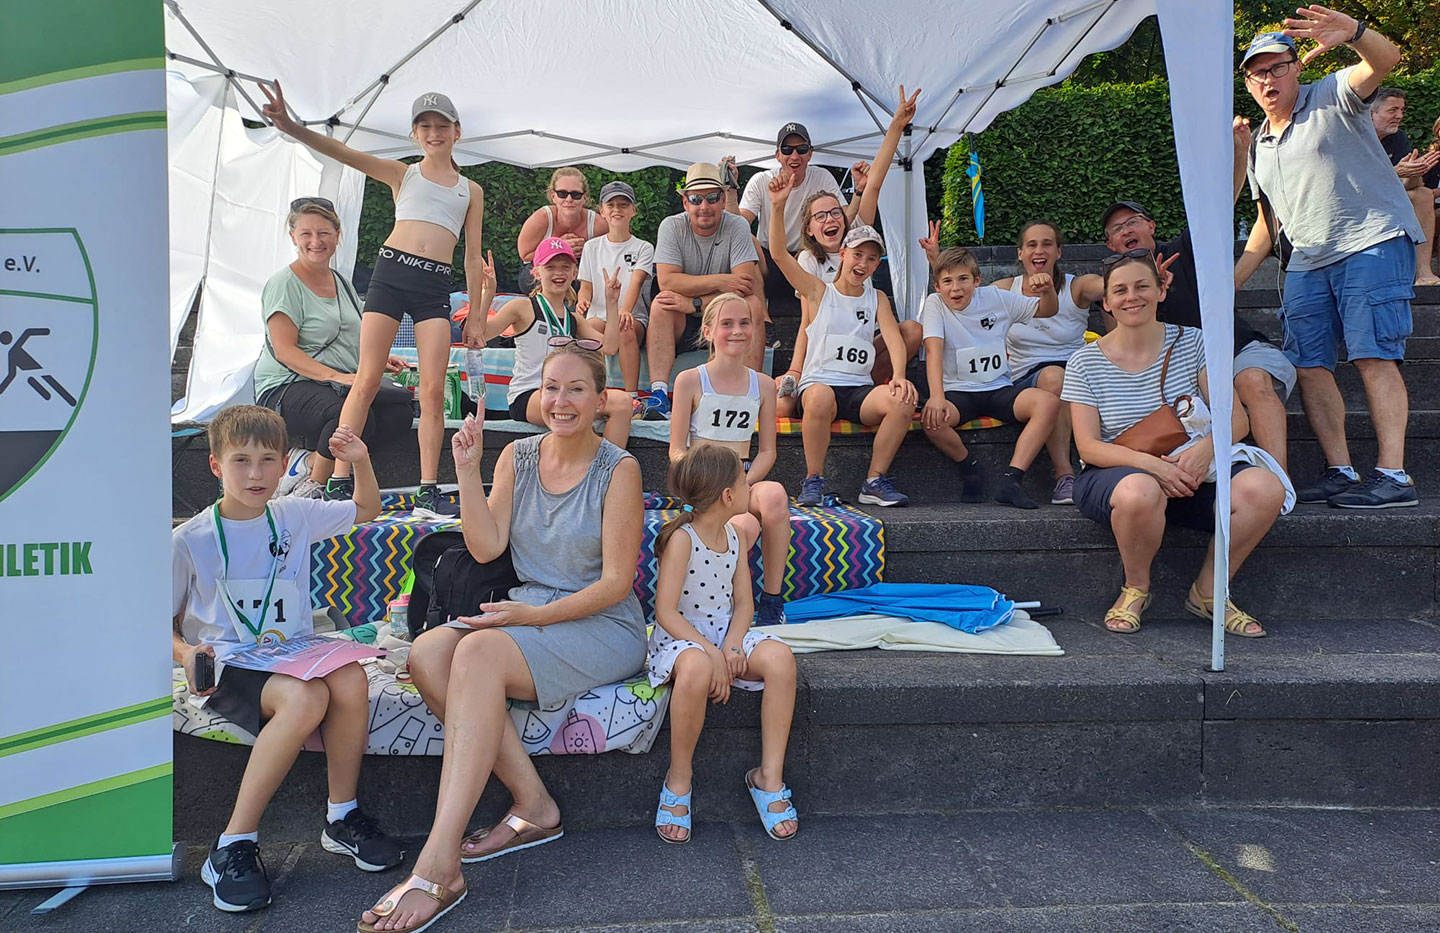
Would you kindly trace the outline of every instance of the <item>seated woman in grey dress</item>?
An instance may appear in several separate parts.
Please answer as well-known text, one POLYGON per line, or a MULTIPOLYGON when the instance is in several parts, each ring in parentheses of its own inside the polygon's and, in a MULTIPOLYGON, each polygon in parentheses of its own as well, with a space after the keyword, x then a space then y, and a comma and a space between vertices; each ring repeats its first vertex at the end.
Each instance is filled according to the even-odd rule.
POLYGON ((542 368, 541 411, 550 433, 511 442, 499 456, 488 501, 481 480, 482 426, 469 418, 452 440, 465 542, 477 562, 493 560, 509 547, 520 584, 505 601, 480 605, 481 615, 460 619, 468 628, 441 627, 418 637, 408 657, 413 679, 430 709, 446 723, 445 751, 434 823, 410 877, 365 914, 360 930, 414 930, 457 902, 465 891, 460 862, 481 861, 559 838, 563 831, 559 812, 526 753, 506 708, 507 697, 549 704, 634 674, 646 664, 646 635, 642 613, 633 589, 644 521, 640 472, 635 458, 596 435, 591 424, 604 405, 605 371, 600 354, 581 350, 574 341, 549 353, 542 368), (465 826, 492 771, 510 791, 514 801, 505 818, 494 827, 465 838, 465 826))

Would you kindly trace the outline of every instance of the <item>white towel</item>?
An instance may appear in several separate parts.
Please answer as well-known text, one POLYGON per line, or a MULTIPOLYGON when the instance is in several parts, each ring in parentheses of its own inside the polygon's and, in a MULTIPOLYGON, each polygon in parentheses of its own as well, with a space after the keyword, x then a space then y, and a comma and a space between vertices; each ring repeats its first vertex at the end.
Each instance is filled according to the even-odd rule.
POLYGON ((1060 656, 1064 653, 1047 628, 1029 617, 1023 610, 1015 610, 1013 621, 977 634, 969 634, 939 623, 875 614, 865 614, 770 627, 765 630, 783 640, 796 653, 873 648, 895 650, 1017 655, 1060 656))

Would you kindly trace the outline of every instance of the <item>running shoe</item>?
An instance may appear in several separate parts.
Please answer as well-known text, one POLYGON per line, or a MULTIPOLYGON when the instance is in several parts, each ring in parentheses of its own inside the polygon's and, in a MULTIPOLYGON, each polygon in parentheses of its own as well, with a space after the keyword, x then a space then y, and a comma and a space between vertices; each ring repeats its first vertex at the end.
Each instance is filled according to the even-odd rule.
POLYGON ((756 609, 756 624, 761 626, 786 624, 785 601, 781 596, 762 592, 759 597, 756 609))
POLYGON ((1060 505, 1074 505, 1074 492, 1075 478, 1072 474, 1059 477, 1056 481, 1052 493, 1051 504, 1060 505))
POLYGON ((1338 467, 1329 467, 1318 481, 1311 485, 1297 489, 1296 493, 1297 501, 1301 503, 1316 503, 1327 502, 1333 497, 1358 485, 1359 481, 1352 478, 1338 467))
POLYGON ((1413 507, 1419 504, 1418 495, 1413 479, 1407 483, 1403 483, 1377 470, 1362 482, 1354 485, 1348 489, 1331 497, 1328 501, 1332 507, 1351 509, 1385 509, 1399 507, 1413 507))
POLYGON ((895 488, 892 478, 887 474, 883 474, 868 479, 863 483, 858 499, 860 503, 881 507, 902 506, 908 504, 908 497, 901 493, 895 488))
POLYGON ((458 505, 451 503, 448 498, 441 494, 436 485, 427 484, 419 487, 413 506, 412 511, 416 516, 436 520, 444 520, 456 518, 460 513, 458 505))
POLYGON ((286 468, 275 491, 272 495, 271 499, 292 495, 294 489, 309 478, 309 470, 308 459, 310 451, 299 448, 291 448, 287 455, 286 468))
POLYGON ((382 831, 374 820, 357 807, 343 819, 329 823, 321 835, 321 844, 326 851, 351 857, 359 869, 372 872, 384 871, 400 864, 404 857, 404 851, 400 844, 382 831))
POLYGON ((214 905, 220 910, 234 913, 245 912, 265 907, 271 903, 270 883, 260 856, 258 844, 252 840, 245 839, 233 842, 223 848, 213 848, 201 871, 202 880, 212 889, 214 905))
POLYGON ((821 505, 823 497, 824 476, 807 476, 802 482, 801 492, 796 498, 796 506, 807 507, 815 507, 821 505))
POLYGON ((341 478, 331 477, 326 484, 322 498, 328 501, 348 501, 353 499, 354 489, 353 478, 349 477, 341 478))
POLYGON ((647 406, 647 410, 644 416, 644 420, 656 421, 661 420, 669 420, 671 409, 671 399, 668 391, 663 389, 653 389, 645 401, 647 406))
POLYGON ((320 499, 324 496, 326 486, 308 477, 308 476, 292 489, 288 495, 293 498, 320 499))

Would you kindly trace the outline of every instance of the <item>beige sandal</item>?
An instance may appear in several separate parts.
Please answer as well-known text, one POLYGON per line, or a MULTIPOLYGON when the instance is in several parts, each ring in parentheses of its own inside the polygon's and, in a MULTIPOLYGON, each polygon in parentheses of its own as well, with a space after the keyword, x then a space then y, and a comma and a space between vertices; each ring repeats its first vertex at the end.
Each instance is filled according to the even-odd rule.
POLYGON ((522 818, 512 812, 507 814, 495 827, 480 830, 465 837, 461 842, 460 853, 462 863, 471 864, 493 859, 514 852, 556 841, 564 835, 563 822, 552 828, 547 829, 522 818), (466 846, 474 847, 487 838, 498 826, 508 826, 516 835, 505 845, 491 852, 481 854, 467 853, 466 846))
POLYGON ((1127 585, 1121 585, 1121 596, 1124 601, 1111 607, 1106 613, 1103 619, 1103 624, 1107 631, 1118 634, 1132 634, 1138 632, 1141 626, 1141 615, 1150 605, 1152 597, 1149 593, 1127 585), (1138 601, 1141 607, 1138 611, 1131 609, 1138 601))
MULTIPOLYGON (((1266 637, 1267 633, 1257 619, 1235 606, 1234 602, 1226 598, 1224 628, 1227 633, 1241 637, 1254 638, 1266 637), (1249 629, 1253 624, 1254 630, 1249 629)), ((1195 584, 1192 584, 1185 605, 1186 612, 1208 620, 1213 618, 1214 598, 1204 598, 1199 595, 1195 584)))
POLYGON ((429 918, 413 926, 397 927, 390 931, 381 931, 371 924, 363 921, 357 922, 357 933, 419 933, 432 925, 467 896, 469 888, 462 888, 457 892, 450 892, 443 886, 412 874, 403 882, 390 890, 381 902, 372 907, 369 912, 382 919, 394 913, 404 895, 412 890, 417 890, 436 901, 439 905, 437 912, 429 918))

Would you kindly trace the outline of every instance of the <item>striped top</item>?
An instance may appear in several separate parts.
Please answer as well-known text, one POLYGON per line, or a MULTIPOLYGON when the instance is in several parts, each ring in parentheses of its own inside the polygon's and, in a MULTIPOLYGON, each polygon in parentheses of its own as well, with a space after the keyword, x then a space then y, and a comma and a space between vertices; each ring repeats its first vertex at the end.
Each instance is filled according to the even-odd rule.
POLYGON ((1165 399, 1172 403, 1181 395, 1199 396, 1199 375, 1205 368, 1202 334, 1198 328, 1183 328, 1166 323, 1164 344, 1155 360, 1142 372, 1132 373, 1122 370, 1104 355, 1097 341, 1074 352, 1067 363, 1061 399, 1098 408, 1101 424, 1101 440, 1109 442, 1161 406, 1160 377, 1166 352, 1179 334, 1166 376, 1165 399))

